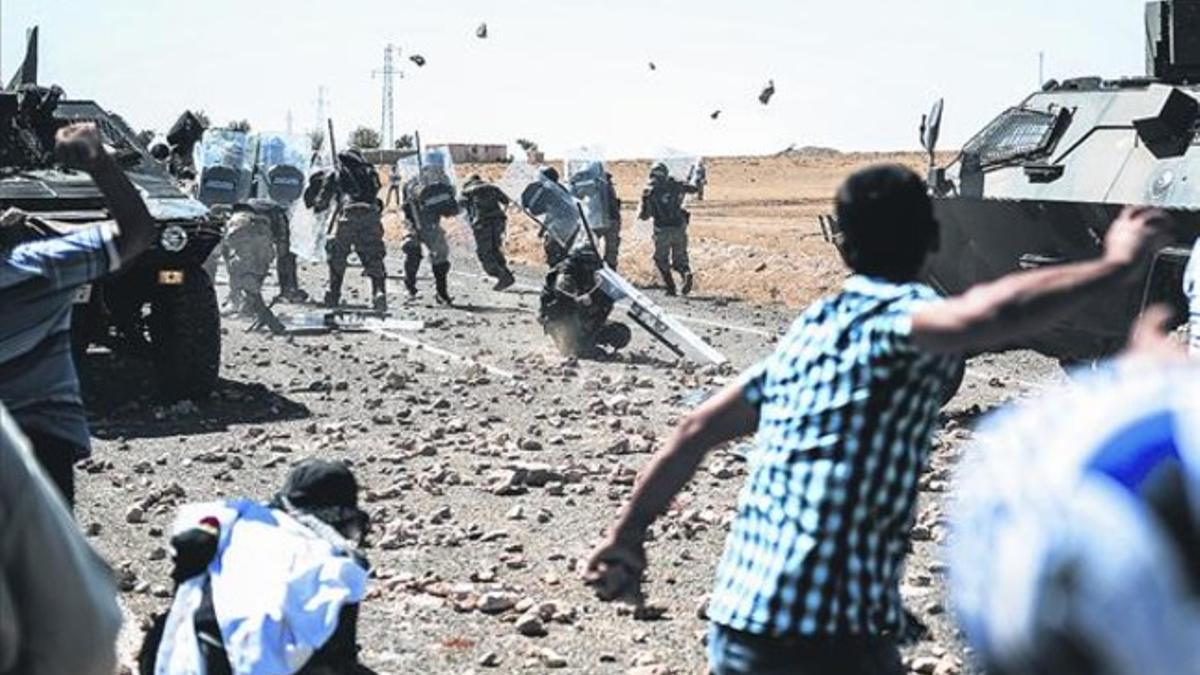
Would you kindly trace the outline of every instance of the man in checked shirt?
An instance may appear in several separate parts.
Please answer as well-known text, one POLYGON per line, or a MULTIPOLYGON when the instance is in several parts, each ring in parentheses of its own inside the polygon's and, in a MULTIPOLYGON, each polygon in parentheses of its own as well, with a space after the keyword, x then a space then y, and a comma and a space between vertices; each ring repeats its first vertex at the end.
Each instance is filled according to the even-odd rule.
POLYGON ((90 453, 90 440, 70 343, 70 319, 74 290, 113 271, 149 247, 157 236, 156 224, 134 186, 104 149, 99 135, 93 125, 71 125, 58 131, 55 150, 62 165, 88 173, 104 196, 114 222, 106 222, 56 238, 24 241, 23 213, 9 210, 0 221, 0 398, 32 445, 34 454, 70 506, 74 500, 74 464, 90 453))
POLYGON ((1164 214, 1149 208, 1127 208, 1108 230, 1103 256, 1096 260, 1018 273, 944 300, 917 279, 929 254, 937 248, 938 227, 923 180, 905 168, 883 165, 850 176, 837 194, 837 217, 844 236, 843 257, 853 273, 840 292, 805 310, 772 354, 682 420, 662 450, 651 460, 617 522, 584 566, 583 575, 606 600, 637 593, 646 563, 643 541, 648 527, 692 477, 710 449, 756 431, 756 446, 748 457, 748 475, 719 567, 710 605, 709 662, 714 675, 903 673, 896 640, 905 623, 899 587, 915 507, 918 479, 926 460, 943 392, 963 354, 1009 344, 1069 314, 1083 299, 1128 284, 1163 239, 1164 214))

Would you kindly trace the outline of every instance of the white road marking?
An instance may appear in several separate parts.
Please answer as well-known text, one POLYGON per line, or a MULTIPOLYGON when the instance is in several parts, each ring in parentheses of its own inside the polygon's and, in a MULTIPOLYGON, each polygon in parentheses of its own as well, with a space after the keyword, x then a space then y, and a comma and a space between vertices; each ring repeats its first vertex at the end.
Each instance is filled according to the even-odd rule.
POLYGON ((434 355, 471 365, 478 366, 495 375, 509 379, 515 379, 515 373, 455 353, 382 328, 369 328, 370 332, 389 338, 414 348, 422 350, 434 355))
MULTIPOLYGON (((763 330, 734 324, 730 324, 694 317, 672 313, 673 317, 685 323, 719 328, 731 331, 755 335, 769 339, 774 338, 776 334, 763 330)), ((521 290, 540 292, 540 287, 518 282, 511 287, 521 290)), ((490 277, 462 272, 451 271, 451 274, 459 276, 478 280, 490 277)), ((618 303, 623 308, 627 306, 623 303, 618 303)))

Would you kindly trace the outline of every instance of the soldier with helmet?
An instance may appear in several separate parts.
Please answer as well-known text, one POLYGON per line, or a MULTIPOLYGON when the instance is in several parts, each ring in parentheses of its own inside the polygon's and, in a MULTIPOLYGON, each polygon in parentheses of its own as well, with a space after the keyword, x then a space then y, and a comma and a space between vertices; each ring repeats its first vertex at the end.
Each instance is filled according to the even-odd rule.
POLYGON ((521 197, 522 206, 528 212, 542 219, 543 228, 540 233, 546 257, 547 267, 554 268, 567 257, 580 227, 579 216, 572 196, 568 189, 559 182, 559 173, 555 168, 548 166, 539 170, 537 179, 526 188, 521 197))
POLYGON ((317 201, 341 200, 341 207, 333 235, 326 244, 330 276, 329 287, 323 302, 328 307, 335 307, 339 304, 349 254, 353 251, 361 261, 365 275, 371 280, 372 306, 376 311, 387 311, 385 258, 386 250, 383 239, 382 210, 378 195, 381 185, 376 169, 363 156, 357 147, 338 154, 339 165, 335 174, 326 177, 319 189, 321 194, 317 201))
POLYGON ((435 283, 436 301, 440 304, 452 305, 453 299, 448 292, 448 276, 451 265, 449 258, 449 247, 440 222, 442 218, 451 218, 458 215, 459 207, 453 184, 446 172, 445 166, 437 162, 444 159, 440 154, 430 153, 416 175, 404 184, 404 201, 403 212, 405 217, 406 235, 401 247, 405 257, 404 282, 410 299, 417 295, 416 278, 423 255, 423 248, 428 251, 435 283))
POLYGON ((687 230, 691 214, 682 206, 686 195, 698 193, 698 189, 694 186, 671 177, 667 164, 658 161, 651 169, 648 183, 642 194, 639 220, 652 220, 654 248, 653 260, 664 282, 667 295, 676 296, 676 285, 671 271, 678 272, 682 279, 681 293, 688 296, 693 286, 693 274, 689 263, 687 230))

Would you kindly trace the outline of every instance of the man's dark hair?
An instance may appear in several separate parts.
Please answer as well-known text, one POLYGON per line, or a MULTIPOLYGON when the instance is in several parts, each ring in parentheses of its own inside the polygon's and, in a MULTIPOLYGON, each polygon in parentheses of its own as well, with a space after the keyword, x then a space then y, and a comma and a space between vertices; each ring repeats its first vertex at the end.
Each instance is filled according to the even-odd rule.
POLYGON ((896 165, 882 165, 861 170, 851 175, 840 187, 836 196, 836 215, 842 238, 840 249, 845 263, 856 273, 897 282, 911 281, 918 275, 928 255, 937 249, 938 226, 924 181, 910 169, 896 165))

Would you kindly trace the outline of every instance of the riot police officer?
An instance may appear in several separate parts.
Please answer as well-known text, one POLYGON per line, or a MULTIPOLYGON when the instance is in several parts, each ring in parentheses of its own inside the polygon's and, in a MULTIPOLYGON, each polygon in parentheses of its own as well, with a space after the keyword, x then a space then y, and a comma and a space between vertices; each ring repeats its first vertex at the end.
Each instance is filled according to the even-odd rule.
POLYGON ((448 276, 451 265, 449 259, 449 248, 440 222, 443 217, 454 217, 460 212, 454 188, 442 166, 431 163, 422 167, 418 175, 408 181, 404 187, 404 203, 403 212, 405 217, 406 235, 401 247, 405 257, 404 270, 404 283, 410 298, 417 296, 416 278, 423 255, 423 247, 429 253, 436 291, 436 299, 439 304, 452 305, 453 300, 448 291, 448 276))
POLYGON ((339 165, 334 175, 328 177, 322 182, 320 200, 339 199, 341 204, 333 235, 326 244, 330 276, 329 287, 324 299, 324 305, 335 308, 340 302, 342 287, 349 254, 355 251, 363 266, 365 275, 371 280, 373 309, 385 312, 387 307, 386 290, 385 249, 379 197, 381 183, 375 167, 368 163, 357 148, 338 154, 339 165))
POLYGON ((246 203, 253 212, 265 218, 268 224, 274 249, 277 277, 280 290, 279 298, 289 302, 306 302, 310 296, 299 287, 296 256, 290 249, 290 232, 288 212, 285 207, 270 199, 264 198, 252 198, 246 203))
POLYGON ((270 216, 258 210, 251 203, 243 202, 232 206, 232 214, 226 226, 222 252, 229 274, 229 301, 234 311, 243 316, 264 322, 275 331, 282 329, 262 298, 262 285, 269 272, 272 259, 275 255, 270 216))
POLYGON ((497 280, 493 290, 502 290, 511 286, 515 281, 503 252, 503 241, 507 223, 506 207, 510 204, 509 198, 496 186, 482 180, 478 174, 472 174, 464 184, 460 204, 467 215, 475 240, 477 257, 485 273, 497 280))
POLYGON ((595 274, 604 267, 601 258, 590 242, 573 248, 547 275, 540 299, 539 322, 563 355, 593 358, 609 355, 629 344, 632 334, 627 324, 608 320, 614 306, 612 300, 602 289, 595 274))
POLYGON ((672 274, 673 270, 682 276, 682 295, 689 295, 693 286, 693 274, 690 267, 687 230, 691 214, 683 207, 684 196, 697 193, 697 187, 672 178, 665 163, 659 162, 652 167, 647 185, 642 194, 639 220, 651 219, 653 223, 654 262, 664 282, 667 295, 676 296, 676 286, 672 274))
POLYGON ((553 268, 565 259, 580 227, 579 217, 574 200, 568 189, 559 182, 559 172, 552 167, 545 167, 540 170, 538 179, 527 187, 521 197, 522 205, 526 211, 542 219, 543 228, 540 233, 542 239, 548 268, 553 268))

